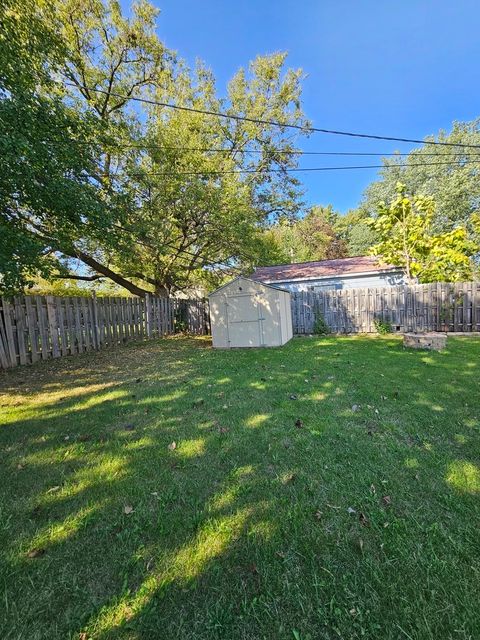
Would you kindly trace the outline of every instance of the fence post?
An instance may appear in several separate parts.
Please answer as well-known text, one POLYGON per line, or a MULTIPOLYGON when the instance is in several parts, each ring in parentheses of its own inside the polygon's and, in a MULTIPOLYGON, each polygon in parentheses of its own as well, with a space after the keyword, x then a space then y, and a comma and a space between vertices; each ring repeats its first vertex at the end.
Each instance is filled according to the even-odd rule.
POLYGON ((94 290, 92 293, 92 299, 93 321, 93 332, 95 344, 95 347, 98 351, 101 347, 101 341, 98 311, 96 293, 94 290))
POLYGON ((46 296, 47 314, 50 335, 52 346, 52 356, 55 358, 60 356, 60 349, 58 331, 58 325, 56 313, 56 309, 55 302, 53 296, 46 296))
POLYGON ((152 338, 152 304, 150 294, 146 293, 145 298, 145 311, 146 333, 148 338, 152 338))

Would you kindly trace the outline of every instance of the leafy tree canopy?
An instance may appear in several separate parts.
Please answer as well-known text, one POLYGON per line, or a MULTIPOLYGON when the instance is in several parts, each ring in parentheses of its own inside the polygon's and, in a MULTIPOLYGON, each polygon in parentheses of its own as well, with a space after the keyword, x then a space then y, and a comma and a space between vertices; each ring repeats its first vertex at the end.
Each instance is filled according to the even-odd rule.
POLYGON ((372 249, 373 254, 382 256, 385 261, 403 267, 409 283, 418 279, 421 283, 439 281, 459 281, 471 279, 473 271, 473 262, 471 258, 477 250, 477 244, 469 239, 465 226, 460 225, 448 231, 436 233, 434 225, 436 206, 434 199, 430 196, 408 196, 405 185, 398 183, 396 187, 396 197, 388 204, 380 203, 376 217, 371 219, 369 223, 378 235, 379 241, 372 249))
POLYGON ((341 217, 338 213, 334 211, 331 205, 325 207, 318 205, 309 209, 304 217, 295 221, 281 220, 278 224, 271 227, 266 233, 265 243, 271 247, 276 247, 276 251, 266 251, 264 257, 264 264, 275 262, 281 262, 285 263, 324 260, 345 257, 349 254, 346 240, 339 235, 337 225, 341 217))
MULTIPOLYGON (((469 234, 474 233, 471 215, 480 209, 480 189, 478 151, 474 148, 438 146, 426 144, 403 156, 386 158, 382 161, 386 168, 380 171, 381 178, 370 185, 366 190, 362 206, 371 216, 375 213, 379 202, 387 202, 395 198, 397 182, 407 185, 410 194, 432 196, 436 204, 431 227, 436 231, 448 231, 464 224, 469 234)), ((442 132, 425 140, 460 144, 480 145, 480 119, 464 123, 454 121, 451 133, 442 132)))
POLYGON ((193 71, 164 46, 156 34, 157 10, 144 0, 133 5, 131 17, 125 18, 116 0, 8 1, 1 11, 8 27, 2 46, 0 112, 2 130, 12 134, 2 138, 0 198, 2 207, 1 283, 3 291, 16 290, 36 274, 86 279, 102 276, 140 296, 149 290, 162 294, 186 287, 203 276, 212 279, 217 271, 258 262, 263 229, 277 218, 294 219, 302 203, 299 182, 284 170, 296 166, 295 139, 288 129, 162 107, 155 102, 306 126, 300 103, 302 71, 284 70, 286 55, 281 53, 259 57, 232 78, 225 97, 219 97, 213 74, 200 63, 193 71), (83 264, 83 275, 70 267, 83 264), (14 60, 18 58, 24 62, 17 71, 14 60), (137 98, 149 99, 151 104, 138 103, 137 98))

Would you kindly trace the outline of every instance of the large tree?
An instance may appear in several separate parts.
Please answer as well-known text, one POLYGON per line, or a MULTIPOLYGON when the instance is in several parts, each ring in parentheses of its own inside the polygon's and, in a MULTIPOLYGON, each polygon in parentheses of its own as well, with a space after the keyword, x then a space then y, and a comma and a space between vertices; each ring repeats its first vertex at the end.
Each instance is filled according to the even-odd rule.
MULTIPOLYGON (((58 276, 83 279, 105 277, 137 295, 150 291, 164 295, 204 277, 213 278, 216 270, 258 263, 263 228, 279 217, 294 218, 301 204, 299 183, 286 170, 297 165, 295 142, 302 131, 269 125, 268 120, 308 127, 300 107, 301 71, 284 70, 285 54, 258 57, 246 70, 241 69, 229 83, 226 98, 219 98, 212 74, 200 64, 193 72, 162 44, 156 34, 157 10, 145 0, 133 5, 131 17, 124 17, 116 0, 58 0, 34 6, 30 0, 22 0, 35 14, 39 28, 57 41, 62 52, 52 64, 49 45, 42 48, 40 66, 46 69, 42 97, 74 117, 84 130, 74 130, 60 119, 57 128, 52 117, 48 122, 49 154, 62 157, 61 148, 68 149, 79 168, 59 165, 55 173, 44 158, 38 159, 43 173, 53 179, 44 189, 58 189, 65 177, 81 182, 82 190, 78 196, 65 192, 54 215, 37 216, 35 193, 21 209, 26 228, 39 253, 48 253, 58 276), (222 112, 235 117, 223 118, 198 111, 222 112), (169 109, 168 103, 184 110, 169 109), (72 218, 76 224, 63 225, 72 218)), ((27 102, 26 132, 29 136, 37 115, 27 102)), ((14 238, 4 254, 20 250, 14 238)), ((30 185, 36 182, 20 168, 19 173, 30 185)), ((27 276, 39 266, 35 263, 26 269, 27 276)), ((32 82, 26 90, 35 95, 32 82)), ((2 272, 8 263, 2 258, 2 272)))

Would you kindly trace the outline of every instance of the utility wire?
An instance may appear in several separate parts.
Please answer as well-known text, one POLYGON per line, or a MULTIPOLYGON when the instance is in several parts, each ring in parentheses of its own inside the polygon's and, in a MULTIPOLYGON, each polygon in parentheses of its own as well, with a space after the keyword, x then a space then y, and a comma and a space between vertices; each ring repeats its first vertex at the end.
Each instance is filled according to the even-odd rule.
POLYGON ((369 134, 354 132, 311 127, 269 120, 253 118, 245 116, 195 108, 193 107, 182 106, 150 99, 124 95, 98 88, 93 88, 78 84, 65 81, 65 85, 71 87, 89 92, 99 93, 125 100, 129 100, 176 110, 242 121, 258 124, 299 130, 305 133, 319 133, 366 139, 382 140, 418 144, 425 144, 452 147, 462 147, 480 149, 480 145, 434 141, 369 134))
MULTIPOLYGON (((434 162, 432 163, 411 163, 387 165, 358 165, 336 166, 302 168, 280 169, 266 169, 262 170, 254 169, 243 169, 210 171, 189 171, 167 172, 153 172, 147 171, 139 173, 133 173, 127 174, 128 177, 159 176, 169 177, 184 175, 198 176, 214 175, 237 174, 253 174, 276 173, 280 174, 298 172, 313 172, 332 171, 351 170, 374 169, 387 169, 413 167, 446 166, 451 166, 452 162, 434 162)), ((470 160, 457 167, 462 168, 468 165, 480 163, 480 160, 470 160)), ((120 176, 113 176, 105 174, 104 177, 113 177, 118 179, 120 176)))
MULTIPOLYGON (((294 155, 333 156, 390 157, 396 157, 401 158, 412 153, 424 157, 434 157, 447 156, 447 154, 416 152, 414 151, 406 153, 392 152, 342 152, 320 151, 286 150, 278 150, 274 149, 266 151, 261 149, 234 149, 207 147, 182 147, 158 145, 154 144, 130 143, 120 143, 116 142, 110 146, 107 142, 105 146, 109 149, 119 149, 126 148, 143 150, 148 149, 171 151, 200 152, 204 153, 247 154, 294 155)), ((471 157, 480 156, 480 145, 478 153, 462 153, 462 157, 471 157)), ((97 144, 89 142, 72 140, 73 143, 82 145, 97 144)))

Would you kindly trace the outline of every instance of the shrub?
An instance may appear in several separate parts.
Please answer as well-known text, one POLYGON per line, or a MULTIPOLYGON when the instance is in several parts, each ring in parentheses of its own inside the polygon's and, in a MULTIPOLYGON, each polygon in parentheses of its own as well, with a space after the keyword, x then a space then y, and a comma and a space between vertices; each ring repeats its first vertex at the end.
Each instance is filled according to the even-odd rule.
POLYGON ((330 330, 322 314, 317 312, 315 314, 315 318, 313 328, 313 333, 319 335, 325 335, 330 333, 330 330))
POLYGON ((391 322, 380 319, 379 320, 378 318, 374 320, 374 323, 377 333, 384 335, 392 332, 392 327, 391 322))

